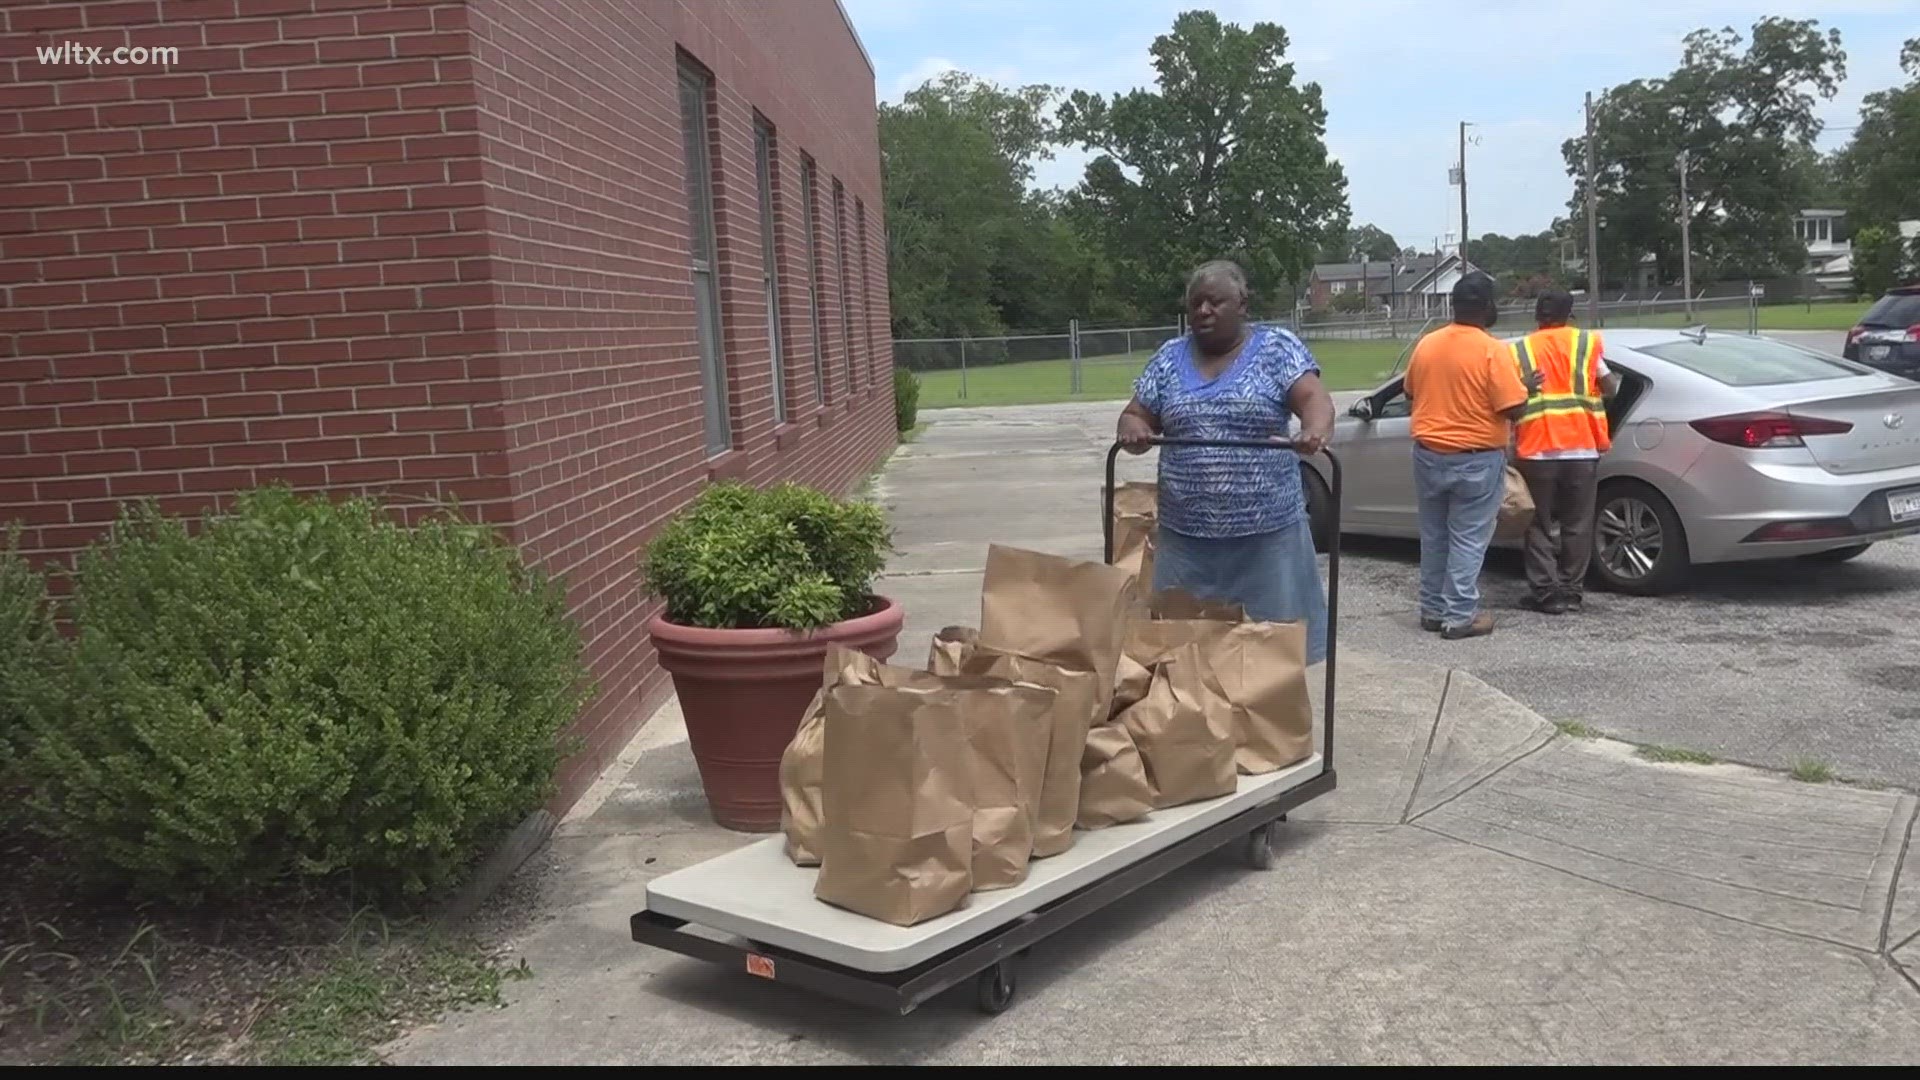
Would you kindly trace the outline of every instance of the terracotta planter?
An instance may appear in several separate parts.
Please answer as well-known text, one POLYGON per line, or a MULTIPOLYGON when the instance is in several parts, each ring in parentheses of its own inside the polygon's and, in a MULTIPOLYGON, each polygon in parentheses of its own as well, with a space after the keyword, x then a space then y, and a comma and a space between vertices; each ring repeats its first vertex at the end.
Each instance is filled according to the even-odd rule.
POLYGON ((830 643, 856 649, 883 661, 894 655, 905 611, 892 599, 880 598, 882 607, 874 613, 803 634, 779 629, 708 629, 675 625, 656 615, 647 626, 662 665, 672 677, 711 811, 719 825, 739 831, 767 832, 779 829, 782 805, 778 779, 779 760, 822 681, 824 657, 830 643))

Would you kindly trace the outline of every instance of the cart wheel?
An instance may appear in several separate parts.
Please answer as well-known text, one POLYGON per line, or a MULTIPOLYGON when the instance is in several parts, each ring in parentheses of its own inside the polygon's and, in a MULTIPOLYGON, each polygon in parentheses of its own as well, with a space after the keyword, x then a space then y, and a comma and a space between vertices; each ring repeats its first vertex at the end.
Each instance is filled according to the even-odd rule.
POLYGON ((976 1003, 980 1011, 988 1015, 997 1015, 1007 1011, 1015 997, 1017 986, 1013 961, 1004 960, 979 974, 976 985, 976 1003))
POLYGON ((1263 825, 1248 834, 1245 842, 1244 857, 1248 866, 1255 870, 1265 871, 1270 868, 1272 860, 1272 825, 1263 825))

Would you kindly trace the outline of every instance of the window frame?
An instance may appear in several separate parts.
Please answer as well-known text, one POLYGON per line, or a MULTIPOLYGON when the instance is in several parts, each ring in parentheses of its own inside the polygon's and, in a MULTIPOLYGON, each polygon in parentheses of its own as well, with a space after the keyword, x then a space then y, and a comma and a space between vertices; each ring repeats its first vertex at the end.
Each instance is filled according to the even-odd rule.
POLYGON ((856 377, 858 367, 854 356, 851 313, 852 307, 851 283, 847 257, 847 241, 845 195, 844 184, 835 176, 832 186, 835 240, 840 298, 841 328, 849 395, 853 393, 859 383, 856 377))
POLYGON ((825 345, 822 330, 820 282, 821 272, 821 253, 819 249, 818 167, 813 158, 803 152, 801 172, 803 215, 803 226, 805 234, 809 312, 812 335, 815 396, 817 404, 824 405, 829 401, 825 345))
POLYGON ((718 233, 714 205, 715 134, 712 123, 713 81, 711 74, 684 57, 680 61, 677 83, 683 146, 683 169, 689 226, 689 269, 703 393, 702 405, 706 452, 711 459, 733 449, 720 300, 718 233))
POLYGON ((870 385, 876 383, 878 374, 874 367, 878 353, 874 336, 874 327, 870 307, 872 297, 870 267, 869 238, 866 207, 862 198, 855 196, 855 210, 858 250, 861 308, 861 322, 866 352, 867 378, 870 385))
POLYGON ((762 293, 767 309, 769 362, 772 381, 772 406, 775 425, 785 424, 788 418, 785 353, 785 342, 780 307, 778 208, 775 185, 778 168, 777 133, 771 121, 756 111, 754 115, 756 165, 756 183, 759 207, 762 248, 762 293))

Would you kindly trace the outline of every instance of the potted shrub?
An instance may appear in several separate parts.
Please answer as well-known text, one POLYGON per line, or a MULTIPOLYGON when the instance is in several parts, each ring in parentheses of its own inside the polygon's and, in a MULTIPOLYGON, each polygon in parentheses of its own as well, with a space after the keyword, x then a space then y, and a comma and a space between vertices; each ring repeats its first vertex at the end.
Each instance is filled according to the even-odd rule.
POLYGON ((780 824, 779 760, 821 682, 824 655, 831 643, 857 649, 884 661, 894 653, 904 614, 896 602, 873 594, 872 584, 892 546, 881 508, 863 501, 843 500, 791 483, 763 490, 731 481, 711 486, 658 533, 642 556, 642 580, 665 604, 647 625, 651 640, 676 689, 711 811, 720 825, 740 831, 774 831, 780 824))

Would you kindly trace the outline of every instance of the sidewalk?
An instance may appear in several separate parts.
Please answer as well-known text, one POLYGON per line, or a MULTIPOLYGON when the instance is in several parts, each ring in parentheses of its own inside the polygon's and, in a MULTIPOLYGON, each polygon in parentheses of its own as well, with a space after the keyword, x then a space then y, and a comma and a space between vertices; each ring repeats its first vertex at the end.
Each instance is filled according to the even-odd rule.
MULTIPOLYGON (((1920 973, 1920 859, 1907 848, 1917 806, 1911 795, 1809 785, 1735 766, 1669 766, 1640 761, 1624 744, 1570 738, 1468 673, 1351 651, 1341 656, 1335 754, 1341 790, 1292 815, 1269 873, 1249 872, 1223 851, 1044 943, 1022 968, 1020 1000, 1000 1018, 975 1013, 965 993, 902 1018, 878 1016, 630 943, 626 926, 650 879, 751 840, 710 825, 689 751, 670 707, 648 725, 626 778, 562 826, 543 865, 524 871, 517 900, 538 912, 513 941, 534 977, 509 985, 509 1009, 458 1015, 395 1043, 389 1058, 399 1064, 1803 1064, 1920 1062, 1920 992, 1900 966, 1920 973)), ((1100 455, 1112 418, 1074 406, 936 413, 921 442, 901 449, 879 484, 902 548, 883 587, 911 612, 899 661, 918 665, 934 629, 977 620, 979 573, 988 540, 1097 558, 1100 455)))

